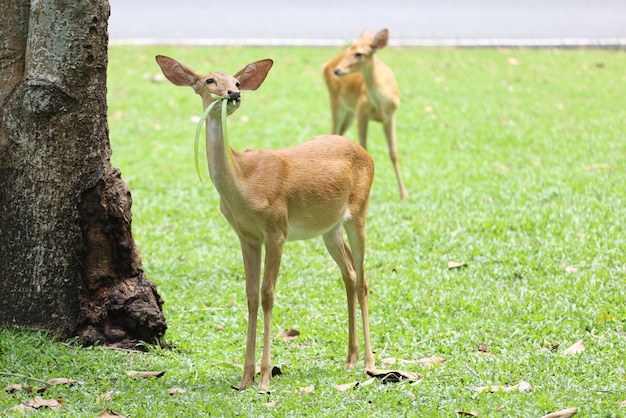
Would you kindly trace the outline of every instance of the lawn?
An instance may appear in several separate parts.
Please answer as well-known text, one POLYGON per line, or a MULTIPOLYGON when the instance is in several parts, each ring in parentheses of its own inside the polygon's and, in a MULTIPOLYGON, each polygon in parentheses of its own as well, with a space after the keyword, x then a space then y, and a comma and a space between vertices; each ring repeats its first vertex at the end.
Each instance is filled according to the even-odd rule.
MULTIPOLYGON (((133 194, 133 230, 149 279, 155 282, 163 298, 168 327, 164 347, 150 348, 148 352, 121 352, 101 347, 75 348, 39 333, 0 329, 0 386, 18 383, 42 387, 48 378, 68 377, 85 384, 51 386, 41 397, 64 400, 60 411, 39 410, 41 415, 95 416, 106 407, 126 417, 181 416, 421 416, 536 417, 570 407, 579 407, 579 417, 626 417, 626 52, 610 50, 387 48, 378 54, 395 71, 402 98, 397 120, 398 150, 409 201, 400 201, 381 126, 371 123, 368 146, 377 166, 368 215, 366 272, 370 286, 370 322, 377 366, 419 372, 419 380, 385 384, 367 377, 361 359, 355 370, 343 369, 347 348, 347 318, 342 277, 320 240, 291 242, 285 246, 274 311, 273 363, 284 373, 272 379, 270 394, 233 390, 241 378, 247 319, 244 276, 238 240, 218 210, 219 198, 210 183, 204 189, 196 176, 192 145, 202 101, 190 90, 163 82, 154 55, 169 55, 201 72, 224 71, 232 74, 254 60, 273 57, 275 64, 261 89, 245 93, 241 108, 229 120, 230 143, 235 149, 287 147, 328 132, 332 123, 320 65, 341 50, 337 48, 151 47, 114 47, 110 48, 108 104, 113 165, 119 167, 133 194), (126 375, 129 370, 166 372, 161 378, 137 379, 126 375), (283 342, 278 331, 292 328, 300 332, 299 338, 283 342), (527 382, 530 388, 492 391, 494 386, 511 386, 527 382), (419 360, 436 356, 444 360, 442 364, 423 365, 419 360), (352 381, 360 384, 345 391, 335 387, 352 381), (185 391, 170 395, 167 390, 176 387, 185 391)), ((0 393, 0 416, 13 406, 34 397, 27 392, 0 393)), ((356 138, 356 125, 346 135, 356 138)))

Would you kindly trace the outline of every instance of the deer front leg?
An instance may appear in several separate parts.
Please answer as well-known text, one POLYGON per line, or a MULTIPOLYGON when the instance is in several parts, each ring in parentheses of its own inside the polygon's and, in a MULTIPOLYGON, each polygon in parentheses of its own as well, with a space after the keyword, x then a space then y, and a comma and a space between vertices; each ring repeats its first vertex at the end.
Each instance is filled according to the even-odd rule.
POLYGON ((327 249, 341 270, 343 280, 346 288, 348 315, 348 330, 349 334, 348 345, 348 353, 345 365, 348 368, 355 368, 358 358, 358 343, 356 327, 356 274, 352 254, 345 242, 342 235, 342 224, 323 235, 323 239, 327 249))
POLYGON ((246 280, 246 289, 248 309, 248 324, 246 348, 243 377, 239 389, 241 390, 245 389, 251 385, 254 379, 256 366, 255 359, 257 319, 259 302, 259 285, 261 261, 261 246, 245 242, 240 238, 240 243, 242 251, 246 280))
POLYGON ((275 289, 282 256, 283 247, 286 235, 268 239, 265 245, 265 259, 263 281, 261 291, 261 300, 263 311, 264 326, 263 341, 263 349, 261 367, 261 373, 259 385, 259 390, 266 390, 269 388, 271 373, 271 335, 272 312, 275 296, 275 289))
POLYGON ((360 145, 365 149, 367 149, 367 138, 368 124, 369 120, 367 114, 363 108, 359 108, 357 111, 357 129, 359 141, 360 145))

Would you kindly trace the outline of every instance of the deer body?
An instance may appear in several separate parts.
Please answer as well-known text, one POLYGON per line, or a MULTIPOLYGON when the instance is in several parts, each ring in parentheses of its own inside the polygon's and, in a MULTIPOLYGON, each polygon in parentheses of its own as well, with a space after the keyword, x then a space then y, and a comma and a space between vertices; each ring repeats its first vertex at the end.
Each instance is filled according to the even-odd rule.
POLYGON ((406 199, 408 195, 401 176, 397 154, 395 115, 400 103, 398 90, 393 71, 374 55, 376 51, 386 46, 388 41, 388 32, 385 28, 375 35, 368 29, 363 32, 358 41, 343 52, 324 64, 324 76, 330 97, 333 134, 343 135, 350 126, 356 114, 359 143, 366 149, 368 124, 370 120, 382 123, 391 161, 394 167, 401 199, 406 199))
MULTIPOLYGON (((349 340, 346 367, 355 367, 358 356, 358 343, 356 333, 356 299, 360 303, 364 336, 366 369, 375 368, 370 340, 367 301, 367 287, 363 266, 365 246, 365 218, 374 171, 373 160, 362 147, 344 137, 333 135, 319 136, 306 143, 280 150, 250 150, 239 152, 225 147, 219 108, 210 112, 206 122, 207 161, 211 178, 220 196, 220 210, 238 235, 243 257, 248 305, 248 327, 244 371, 240 389, 250 386, 254 380, 257 319, 259 300, 263 310, 263 349, 259 389, 268 389, 270 380, 271 368, 271 321, 276 282, 284 243, 289 240, 308 239, 321 235, 329 252, 341 270, 347 293, 349 340), (261 277, 261 249, 265 246, 265 260, 262 282, 261 277), (345 243, 342 233, 343 228, 347 234, 352 250, 345 243)), ((186 66, 168 57, 157 56, 157 60, 168 80, 179 86, 191 86, 202 97, 205 110, 212 101, 211 93, 229 100, 229 114, 236 110, 240 103, 240 89, 254 90, 262 83, 272 64, 270 60, 258 61, 247 66, 233 77, 219 72, 201 76, 186 66)))

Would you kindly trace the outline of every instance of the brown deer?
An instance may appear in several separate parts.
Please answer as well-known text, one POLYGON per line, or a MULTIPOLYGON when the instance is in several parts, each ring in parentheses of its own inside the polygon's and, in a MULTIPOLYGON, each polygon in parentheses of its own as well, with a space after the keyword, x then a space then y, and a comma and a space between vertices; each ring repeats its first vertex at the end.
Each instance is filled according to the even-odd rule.
MULTIPOLYGON (((309 239, 321 235, 328 251, 339 267, 346 287, 348 311, 348 353, 345 367, 353 369, 358 359, 356 299, 360 304, 364 336, 366 370, 376 367, 370 340, 368 313, 368 288, 364 274, 365 230, 366 213, 374 171, 373 159, 361 146, 341 136, 323 135, 297 146, 276 150, 248 150, 240 152, 225 147, 220 106, 215 106, 206 120, 206 152, 210 177, 220 197, 220 210, 239 237, 245 270, 248 307, 248 327, 243 377, 239 389, 251 386, 254 378, 257 319, 260 296, 263 313, 263 348, 259 389, 264 390, 269 387, 271 370, 271 323, 276 284, 284 243, 289 240, 309 239), (262 246, 265 246, 264 278, 260 281, 262 246), (343 237, 344 228, 350 244, 349 248, 343 237)), ((273 63, 270 59, 253 62, 233 76, 220 72, 201 75, 173 59, 159 55, 156 59, 167 79, 177 86, 191 86, 201 97, 205 111, 214 100, 213 94, 227 100, 229 115, 241 105, 241 90, 255 90, 262 84, 273 63)))
POLYGON ((382 123, 389 151, 389 155, 395 170, 401 199, 406 199, 408 195, 401 176, 397 154, 395 116, 400 103, 398 89, 393 72, 374 54, 388 44, 388 29, 383 29, 374 35, 370 29, 365 29, 356 42, 339 55, 324 64, 324 76, 330 97, 332 120, 332 134, 344 135, 351 124, 356 113, 359 143, 366 149, 368 122, 372 120, 382 123))

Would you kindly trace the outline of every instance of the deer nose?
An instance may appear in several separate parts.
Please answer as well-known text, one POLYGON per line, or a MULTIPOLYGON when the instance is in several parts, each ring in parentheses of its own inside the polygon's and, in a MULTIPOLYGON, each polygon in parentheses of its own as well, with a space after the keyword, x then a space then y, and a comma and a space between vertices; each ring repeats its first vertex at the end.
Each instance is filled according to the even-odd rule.
POLYGON ((339 68, 335 68, 334 70, 334 74, 336 75, 340 75, 341 74, 341 70, 339 68))
POLYGON ((230 88, 227 92, 229 99, 236 100, 240 98, 241 96, 241 92, 238 90, 230 90, 230 88))

